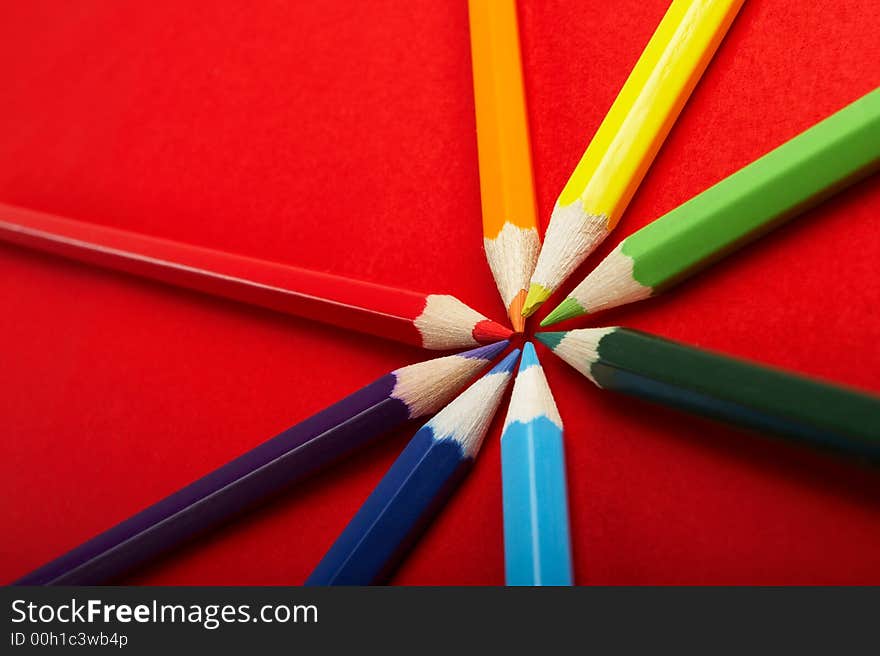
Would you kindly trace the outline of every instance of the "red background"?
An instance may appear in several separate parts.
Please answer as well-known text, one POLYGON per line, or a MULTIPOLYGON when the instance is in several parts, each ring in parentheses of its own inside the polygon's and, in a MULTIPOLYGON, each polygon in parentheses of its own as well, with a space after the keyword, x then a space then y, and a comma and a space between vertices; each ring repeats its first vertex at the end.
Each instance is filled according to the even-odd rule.
MULTIPOLYGON (((0 26, 0 200, 79 219, 424 291, 453 293, 494 319, 504 316, 482 252, 479 193, 465 1, 210 2, 3 2, 0 26)), ((10 581, 393 368, 431 356, 426 352, 0 245, 0 527, 0 581, 10 581)), ((880 583, 880 472, 727 427, 599 391, 543 349, 539 350, 566 426, 571 512, 577 580, 581 583, 880 583)), ((880 188, 873 177, 667 296, 607 314, 599 323, 617 323, 880 392, 880 327, 878 283, 880 188)), ((625 235, 880 84, 880 18, 874 0, 841 3, 749 0, 657 158, 613 238, 586 265, 592 265, 625 235)), ((543 219, 663 13, 666 0, 602 2, 530 0, 519 7, 540 213, 543 219)), ((128 579, 131 584, 300 584, 412 434, 410 427, 221 532, 128 579)), ((504 576, 497 420, 476 468, 393 580, 401 584, 501 584, 504 576)))

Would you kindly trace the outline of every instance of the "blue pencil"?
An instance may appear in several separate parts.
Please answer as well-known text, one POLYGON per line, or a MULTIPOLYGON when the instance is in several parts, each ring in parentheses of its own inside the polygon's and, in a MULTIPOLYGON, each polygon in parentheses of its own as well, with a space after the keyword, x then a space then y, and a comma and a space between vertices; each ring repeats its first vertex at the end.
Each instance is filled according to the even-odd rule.
POLYGON ((510 380, 519 352, 517 348, 490 371, 454 400, 418 431, 306 581, 306 585, 361 585, 380 584, 386 581, 430 521, 440 510, 469 470, 487 432, 492 419, 510 380))
POLYGON ((573 585, 572 574, 562 423, 542 368, 531 343, 526 341, 501 440, 506 585, 531 586, 556 586, 573 585))

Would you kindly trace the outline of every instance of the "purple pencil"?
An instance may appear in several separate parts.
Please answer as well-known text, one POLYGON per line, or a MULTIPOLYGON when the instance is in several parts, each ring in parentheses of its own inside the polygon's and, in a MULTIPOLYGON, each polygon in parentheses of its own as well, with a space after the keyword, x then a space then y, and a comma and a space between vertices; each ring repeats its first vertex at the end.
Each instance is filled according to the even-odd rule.
POLYGON ((410 420, 431 414, 451 400, 462 387, 508 345, 507 340, 454 355, 437 358, 397 369, 302 422, 290 428, 162 500, 16 581, 17 585, 101 585, 109 582, 278 493, 312 473, 410 420))

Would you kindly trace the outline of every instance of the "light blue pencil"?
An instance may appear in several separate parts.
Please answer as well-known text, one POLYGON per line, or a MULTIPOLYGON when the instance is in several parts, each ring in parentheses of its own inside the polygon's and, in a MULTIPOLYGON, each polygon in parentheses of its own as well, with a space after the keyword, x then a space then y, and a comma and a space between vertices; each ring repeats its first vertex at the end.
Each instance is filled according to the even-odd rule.
POLYGON ((506 584, 513 586, 561 586, 573 584, 568 515, 562 422, 533 345, 526 341, 501 440, 506 584))

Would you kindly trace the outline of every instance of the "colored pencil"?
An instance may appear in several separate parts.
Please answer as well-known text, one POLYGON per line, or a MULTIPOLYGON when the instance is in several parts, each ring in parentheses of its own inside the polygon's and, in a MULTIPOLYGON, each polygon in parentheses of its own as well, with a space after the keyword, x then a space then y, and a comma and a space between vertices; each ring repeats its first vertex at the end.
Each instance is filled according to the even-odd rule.
POLYGON ((431 414, 448 402, 465 384, 507 346, 506 341, 470 351, 406 366, 389 373, 313 416, 299 423, 162 500, 17 581, 20 585, 96 585, 106 583, 283 491, 302 479, 412 419, 431 414))
POLYGON ((562 422, 542 368, 531 343, 526 341, 501 439, 503 517, 506 583, 512 586, 567 586, 573 583, 570 544, 562 422))
POLYGON ((441 509, 471 467, 510 379, 520 351, 514 350, 488 373, 460 395, 418 431, 308 578, 305 585, 367 585, 385 582, 431 520, 441 509))
POLYGON ((744 426, 764 430, 873 461, 880 460, 880 397, 696 348, 637 331, 614 327, 540 333, 535 336, 569 364, 601 388, 614 390, 744 426))
POLYGON ((876 89, 624 239, 571 293, 543 322, 542 326, 650 297, 668 288, 880 168, 880 89, 876 89))
POLYGON ((565 280, 613 230, 671 128, 742 4, 742 0, 674 0, 642 54, 558 199, 553 211, 523 310, 526 317, 534 313, 565 280))
POLYGON ((341 327, 435 350, 471 347, 508 338, 513 331, 490 320, 450 295, 424 294, 199 247, 50 215, 26 209, 0 204, 0 240, 111 269, 341 327))
POLYGON ((470 32, 483 224, 484 246, 487 259, 498 289, 516 333, 524 330, 523 304, 540 248, 536 204, 515 0, 469 0, 470 32))

